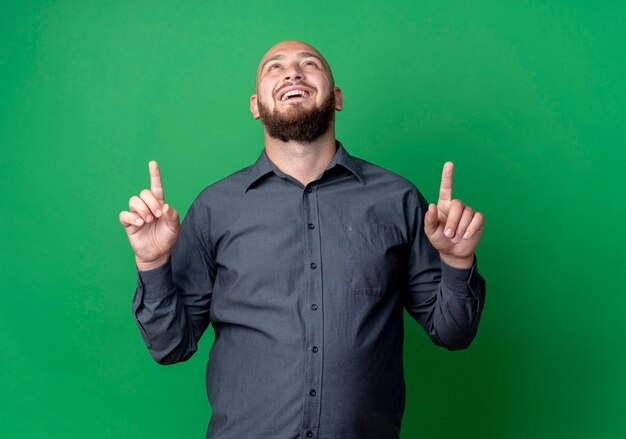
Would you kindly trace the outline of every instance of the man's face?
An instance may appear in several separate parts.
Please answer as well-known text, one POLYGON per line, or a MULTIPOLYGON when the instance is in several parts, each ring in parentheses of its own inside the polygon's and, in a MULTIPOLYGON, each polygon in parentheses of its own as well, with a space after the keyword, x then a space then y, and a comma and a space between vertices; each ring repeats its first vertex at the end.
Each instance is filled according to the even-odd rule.
POLYGON ((269 135, 285 141, 290 140, 311 141, 323 134, 334 119, 334 110, 342 110, 342 99, 341 90, 334 86, 331 72, 325 60, 317 50, 307 44, 296 41, 287 41, 278 44, 270 49, 261 60, 257 73, 256 92, 250 99, 250 109, 255 119, 261 119, 269 135))

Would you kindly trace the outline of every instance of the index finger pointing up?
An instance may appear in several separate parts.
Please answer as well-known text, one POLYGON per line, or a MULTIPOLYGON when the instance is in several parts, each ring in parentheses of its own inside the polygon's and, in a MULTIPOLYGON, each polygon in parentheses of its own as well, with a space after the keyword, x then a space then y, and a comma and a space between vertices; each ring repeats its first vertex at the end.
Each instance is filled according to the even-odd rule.
POLYGON ((451 162, 445 162, 443 169, 441 183, 439 195, 439 201, 452 201, 452 196, 453 180, 454 164, 451 162))
POLYGON ((160 173, 159 167, 157 162, 153 160, 149 162, 150 183, 151 191, 153 194, 161 204, 164 204, 164 193, 160 173))

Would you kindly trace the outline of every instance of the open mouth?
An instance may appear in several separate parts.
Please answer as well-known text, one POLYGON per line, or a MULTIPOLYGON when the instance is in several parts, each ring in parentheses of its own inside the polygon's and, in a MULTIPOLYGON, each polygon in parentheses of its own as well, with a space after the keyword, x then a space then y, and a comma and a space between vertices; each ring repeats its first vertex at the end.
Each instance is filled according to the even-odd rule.
POLYGON ((293 101, 307 98, 312 94, 306 90, 302 89, 295 89, 286 92, 279 96, 279 100, 282 102, 293 101))

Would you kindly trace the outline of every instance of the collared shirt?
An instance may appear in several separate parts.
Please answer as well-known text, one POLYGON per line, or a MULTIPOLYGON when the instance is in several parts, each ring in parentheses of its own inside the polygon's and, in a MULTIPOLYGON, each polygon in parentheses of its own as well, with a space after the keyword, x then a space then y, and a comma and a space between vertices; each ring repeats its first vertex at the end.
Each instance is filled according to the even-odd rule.
POLYGON ((337 141, 337 150, 326 170, 306 186, 277 168, 263 151, 255 164, 232 174, 204 189, 192 204, 184 220, 171 260, 159 268, 138 273, 138 284, 132 306, 140 332, 153 358, 162 365, 185 361, 196 351, 199 338, 211 323, 215 336, 206 371, 207 392, 212 411, 206 438, 217 439, 261 438, 266 439, 318 438, 323 439, 398 439, 406 397, 403 370, 403 310, 422 325, 435 343, 450 349, 465 349, 474 338, 484 302, 485 283, 475 267, 460 270, 444 264, 423 231, 423 217, 429 206, 414 185, 403 177, 351 155, 337 141))

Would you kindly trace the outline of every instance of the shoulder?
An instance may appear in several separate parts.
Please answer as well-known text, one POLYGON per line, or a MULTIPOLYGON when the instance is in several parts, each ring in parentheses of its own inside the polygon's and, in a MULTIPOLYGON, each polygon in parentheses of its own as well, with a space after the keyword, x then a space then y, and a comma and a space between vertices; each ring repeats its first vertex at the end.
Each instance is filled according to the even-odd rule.
POLYGON ((238 198, 244 196, 244 190, 250 174, 250 172, 254 165, 250 165, 225 176, 210 184, 201 190, 190 205, 190 210, 208 211, 210 207, 214 208, 224 206, 232 205, 238 198))
POLYGON ((419 196, 419 191, 414 183, 407 178, 395 172, 366 160, 358 157, 352 156, 353 160, 360 168, 367 186, 372 185, 376 187, 383 187, 391 193, 413 194, 415 196, 419 196))
POLYGON ((368 192, 373 195, 378 195, 376 198, 380 199, 382 197, 400 201, 405 211, 410 212, 417 210, 428 210, 428 202, 416 185, 409 179, 395 172, 366 160, 355 156, 351 156, 354 161, 360 168, 366 183, 364 188, 370 187, 368 192))
POLYGON ((250 165, 221 178, 205 187, 198 195, 198 199, 206 198, 210 198, 223 195, 228 195, 239 192, 243 193, 251 171, 254 165, 250 165))

